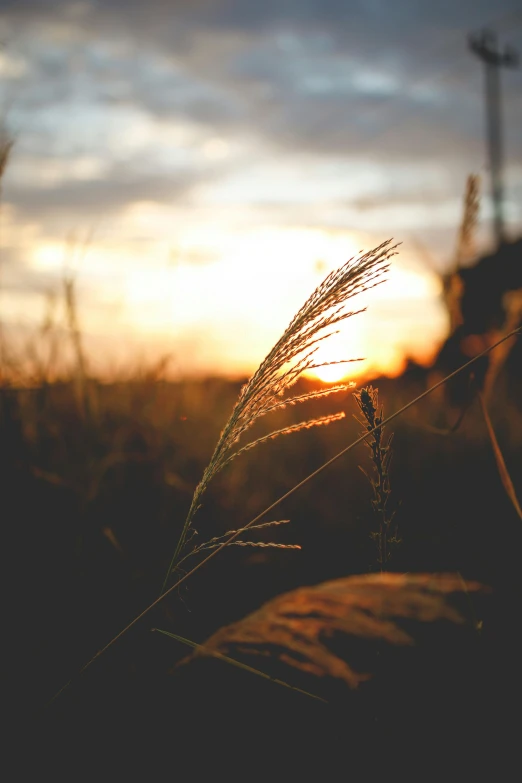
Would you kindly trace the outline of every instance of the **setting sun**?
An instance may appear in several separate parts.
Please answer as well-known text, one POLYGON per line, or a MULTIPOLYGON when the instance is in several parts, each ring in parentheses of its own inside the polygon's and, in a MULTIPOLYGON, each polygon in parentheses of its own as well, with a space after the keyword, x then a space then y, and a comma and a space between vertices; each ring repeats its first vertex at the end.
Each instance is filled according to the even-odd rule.
POLYGON ((312 377, 316 377, 321 381, 325 383, 335 383, 347 380, 346 364, 331 363, 324 366, 311 372, 312 377))
MULTIPOLYGON (((110 332, 106 344, 114 353, 131 355, 133 341, 152 357, 168 350, 176 359, 175 366, 185 375, 209 372, 232 376, 251 374, 305 300, 327 275, 358 254, 359 238, 350 232, 268 225, 228 233, 215 225, 208 233, 196 231, 194 225, 178 235, 176 248, 169 249, 165 241, 166 227, 157 233, 166 216, 161 208, 156 214, 153 204, 140 204, 126 216, 133 230, 152 230, 159 235, 149 245, 146 266, 139 245, 108 238, 103 241, 94 239, 78 256, 67 245, 34 238, 31 253, 34 268, 54 278, 58 290, 70 256, 81 295, 80 315, 86 343, 106 332, 110 320, 110 332), (140 215, 147 220, 135 222, 140 215)), ((398 374, 407 355, 423 359, 430 347, 443 333, 446 324, 439 305, 440 283, 437 277, 413 266, 406 253, 407 267, 397 255, 382 284, 348 302, 357 312, 315 348, 314 367, 307 374, 327 383, 359 378, 369 372, 398 374), (411 331, 411 317, 417 315, 425 325, 420 329, 411 331)), ((100 355, 99 341, 95 351, 100 355)))

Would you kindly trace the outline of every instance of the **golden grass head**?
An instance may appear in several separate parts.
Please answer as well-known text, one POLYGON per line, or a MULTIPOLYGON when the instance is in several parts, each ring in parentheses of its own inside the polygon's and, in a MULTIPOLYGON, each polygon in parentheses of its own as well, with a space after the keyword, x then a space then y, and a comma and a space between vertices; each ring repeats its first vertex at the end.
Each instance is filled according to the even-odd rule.
MULTIPOLYGON (((332 388, 302 395, 284 396, 304 372, 316 366, 315 354, 321 342, 337 332, 335 327, 346 319, 364 310, 350 310, 348 304, 353 297, 380 284, 385 278, 390 259, 396 252, 396 247, 388 240, 369 252, 350 259, 338 269, 331 272, 315 290, 293 318, 289 325, 248 382, 243 387, 230 417, 222 431, 210 461, 196 490, 163 586, 164 591, 170 573, 184 555, 185 546, 190 537, 193 519, 200 505, 201 498, 211 480, 230 462, 242 453, 277 436, 289 434, 315 426, 328 424, 342 418, 344 413, 306 420, 295 425, 272 431, 239 447, 238 442, 257 420, 279 408, 351 388, 351 384, 341 384, 332 388)), ((224 541, 220 546, 228 545, 224 541)))

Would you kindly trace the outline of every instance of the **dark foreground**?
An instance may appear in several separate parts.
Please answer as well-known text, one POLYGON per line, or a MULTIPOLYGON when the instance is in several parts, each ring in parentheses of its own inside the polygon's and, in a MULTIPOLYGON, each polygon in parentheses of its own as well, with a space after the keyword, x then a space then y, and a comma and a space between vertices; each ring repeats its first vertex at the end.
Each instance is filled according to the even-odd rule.
MULTIPOLYGON (((421 428, 425 423, 440 426, 454 414, 434 402, 395 424, 392 488, 402 540, 389 567, 396 574, 447 573, 488 586, 491 592, 465 595, 464 624, 453 635, 444 624, 411 650, 386 658, 385 647, 341 646, 337 635, 322 634, 340 658, 381 673, 368 685, 352 691, 342 682, 317 673, 304 676, 294 667, 274 675, 327 698, 328 704, 210 658, 179 665, 190 649, 152 629, 160 628, 199 642, 281 594, 305 586, 377 571, 374 542, 368 536, 372 523, 369 486, 357 465, 367 466, 365 449, 353 452, 287 502, 271 518, 291 518, 274 540, 302 545, 302 550, 227 549, 148 616, 77 679, 77 670, 156 597, 193 490, 237 394, 235 385, 209 384, 194 389, 143 388, 121 389, 103 402, 95 419, 80 419, 66 390, 48 389, 46 398, 3 399, 1 456, 3 497, 2 572, 6 578, 2 692, 5 757, 15 756, 12 779, 103 780, 229 777, 248 780, 262 771, 277 780, 307 778, 372 780, 385 773, 424 781, 436 773, 450 780, 467 780, 487 774, 502 780, 504 767, 517 760, 521 687, 519 621, 522 592, 522 526, 502 486, 491 449, 477 408, 453 437, 438 436, 421 428), (51 705, 45 704, 71 676, 74 682, 51 705)), ((203 540, 244 523, 357 435, 350 395, 336 403, 348 411, 347 426, 292 436, 245 459, 217 481, 200 513, 198 529, 203 540)), ((519 409, 511 397, 500 400, 491 412, 516 491, 521 497, 522 432, 519 409)), ((419 390, 404 379, 379 385, 385 412, 391 413, 419 390)), ((273 654, 254 664, 271 673, 273 654)))

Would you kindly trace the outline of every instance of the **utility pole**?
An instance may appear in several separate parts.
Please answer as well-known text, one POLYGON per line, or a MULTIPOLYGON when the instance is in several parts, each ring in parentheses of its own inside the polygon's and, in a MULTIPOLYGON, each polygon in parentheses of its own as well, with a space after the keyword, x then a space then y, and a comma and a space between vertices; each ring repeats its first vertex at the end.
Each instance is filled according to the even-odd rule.
POLYGON ((489 161, 491 181, 491 192, 493 207, 494 230, 497 247, 501 245, 505 239, 504 231, 502 170, 503 158, 501 115, 500 74, 500 67, 508 67, 515 68, 518 64, 518 54, 510 47, 505 47, 503 51, 499 51, 496 34, 488 30, 483 30, 479 35, 469 37, 469 46, 472 52, 481 59, 485 67, 485 88, 489 161))

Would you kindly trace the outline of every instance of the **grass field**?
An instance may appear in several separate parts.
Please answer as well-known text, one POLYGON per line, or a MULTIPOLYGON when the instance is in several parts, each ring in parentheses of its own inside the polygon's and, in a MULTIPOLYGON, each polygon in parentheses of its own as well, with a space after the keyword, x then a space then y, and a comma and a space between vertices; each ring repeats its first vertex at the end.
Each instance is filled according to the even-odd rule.
POLYGON ((464 373, 459 377, 461 401, 444 385, 394 416, 441 379, 441 371, 410 364, 400 378, 369 378, 358 388, 325 386, 302 375, 313 366, 313 346, 346 315, 345 302, 378 281, 392 249, 385 244, 327 277, 302 308, 251 379, 168 381, 163 363, 141 368, 122 381, 91 376, 78 320, 74 279, 64 280, 65 328, 58 333, 49 318, 20 355, 1 334, 0 472, 3 497, 2 550, 5 600, 2 683, 6 754, 14 757, 17 780, 50 774, 53 780, 160 780, 181 775, 198 781, 209 774, 255 778, 263 767, 277 781, 318 775, 326 781, 342 775, 371 781, 393 770, 423 781, 436 771, 447 779, 471 780, 491 764, 495 775, 516 756, 516 715, 521 694, 519 626, 521 578, 522 416, 520 374, 507 362, 500 370, 484 406, 464 373))
MULTIPOLYGON (((444 701, 444 718, 430 701, 416 702, 417 720, 400 704, 412 698, 397 672, 396 690, 387 692, 385 725, 360 696, 330 706, 215 660, 205 669, 174 667, 191 649, 150 629, 158 627, 199 644, 226 623, 236 622, 282 592, 352 575, 378 572, 377 549, 369 534, 380 524, 371 504, 372 488, 359 466, 371 472, 368 449, 362 443, 282 502, 265 520, 291 520, 288 524, 256 530, 255 542, 299 545, 301 549, 229 546, 164 600, 51 704, 46 703, 98 650, 157 597, 196 488, 243 384, 216 379, 175 384, 149 372, 139 377, 114 385, 85 378, 79 393, 77 376, 26 388, 5 384, 1 391, 0 455, 3 480, 3 566, 7 587, 3 705, 10 728, 34 749, 25 757, 70 769, 70 780, 79 780, 84 763, 97 768, 108 755, 123 777, 145 753, 152 766, 161 760, 197 769, 201 747, 222 755, 222 761, 253 756, 260 746, 266 758, 301 753, 305 770, 311 742, 332 761, 353 753, 374 761, 379 742, 385 753, 399 753, 401 732, 411 732, 432 714, 428 734, 448 721, 456 706, 444 701)), ((432 394, 387 426, 393 437, 389 501, 401 540, 386 568, 397 573, 450 572, 493 588, 491 604, 485 608, 470 595, 470 613, 476 615, 480 667, 464 701, 462 758, 475 766, 478 725, 508 731, 497 711, 503 699, 515 704, 519 675, 517 628, 522 582, 520 575, 521 523, 503 487, 478 400, 473 402, 457 432, 449 435, 434 431, 451 425, 458 416, 441 395, 432 394)), ((194 522, 198 543, 240 527, 360 435, 359 410, 351 390, 306 402, 309 417, 345 412, 346 418, 327 427, 315 427, 262 443, 227 466, 209 485, 194 522)), ((521 497, 522 416, 517 389, 502 375, 490 405, 491 418, 517 495, 521 497)), ((426 389, 431 373, 412 366, 400 379, 374 379, 386 417, 426 389)), ((271 413, 270 425, 256 421, 252 437, 293 425, 304 418, 296 406, 271 413)), ((303 378, 293 387, 292 394, 307 394, 323 387, 303 378)), ((422 733, 425 754, 443 741, 436 731, 431 740, 422 733)), ((435 637, 431 667, 441 652, 435 637)))

